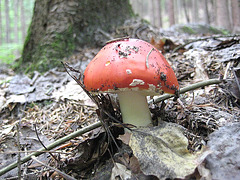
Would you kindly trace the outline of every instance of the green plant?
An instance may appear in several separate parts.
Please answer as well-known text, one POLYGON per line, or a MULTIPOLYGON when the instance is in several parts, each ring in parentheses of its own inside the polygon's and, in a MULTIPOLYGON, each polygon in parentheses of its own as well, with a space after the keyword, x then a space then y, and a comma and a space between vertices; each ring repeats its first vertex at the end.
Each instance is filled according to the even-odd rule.
POLYGON ((13 43, 15 44, 5 44, 0 46, 0 63, 8 64, 12 64, 16 58, 17 58, 21 55, 20 54, 22 48, 22 44, 17 44, 13 43))

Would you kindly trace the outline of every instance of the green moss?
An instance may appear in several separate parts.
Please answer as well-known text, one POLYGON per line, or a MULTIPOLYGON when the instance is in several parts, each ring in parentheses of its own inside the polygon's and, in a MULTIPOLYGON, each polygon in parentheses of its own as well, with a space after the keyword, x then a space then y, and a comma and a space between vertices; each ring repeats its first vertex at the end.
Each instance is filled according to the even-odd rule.
POLYGON ((27 35, 24 42, 24 46, 22 47, 25 47, 28 43, 30 41, 31 33, 31 29, 32 21, 31 24, 29 26, 27 33, 27 35))
POLYGON ((22 48, 22 44, 20 43, 13 43, 9 44, 2 44, 0 47, 0 65, 2 64, 6 64, 11 65, 13 64, 15 59, 18 58, 19 54, 20 51, 21 53, 22 48))
POLYGON ((219 34, 228 35, 229 33, 227 30, 221 29, 216 28, 212 26, 209 26, 209 31, 213 34, 219 34))
MULTIPOLYGON (((84 46, 94 47, 99 46, 100 43, 96 37, 96 31, 100 29, 110 34, 115 31, 116 27, 123 24, 125 20, 134 16, 134 13, 128 0, 116 1, 111 1, 107 3, 105 0, 93 1, 83 0, 78 3, 79 8, 73 9, 73 13, 77 13, 77 18, 74 17, 73 25, 69 23, 71 22, 66 23, 65 27, 69 27, 64 31, 66 32, 48 34, 44 28, 39 30, 39 32, 37 28, 39 24, 34 24, 30 25, 26 39, 24 43, 24 49, 22 54, 22 58, 15 64, 15 68, 23 72, 32 72, 35 70, 42 72, 45 72, 50 69, 56 67, 61 66, 60 61, 70 56, 76 47, 86 47, 84 46), (75 34, 77 38, 73 37, 73 34, 75 34)), ((52 21, 57 21, 62 19, 57 19, 53 17, 52 21)), ((45 25, 40 23, 41 26, 45 25)), ((98 39, 101 41, 101 38, 98 39)))
POLYGON ((27 65, 30 63, 25 63, 24 65, 23 60, 24 59, 25 59, 29 60, 31 57, 31 53, 33 52, 27 51, 24 52, 24 50, 29 42, 31 37, 31 27, 32 21, 31 24, 30 24, 28 29, 26 38, 25 39, 22 51, 22 56, 16 61, 15 62, 12 66, 12 67, 17 73, 22 72, 24 72, 21 70, 27 68, 27 70, 29 66, 27 65))
POLYGON ((32 108, 36 106, 41 107, 39 108, 45 107, 50 105, 55 101, 49 100, 42 100, 44 101, 39 101, 30 103, 26 106, 29 108, 32 108))
POLYGON ((191 34, 220 34, 227 35, 230 33, 226 30, 217 28, 212 26, 199 24, 188 24, 184 25, 175 26, 177 27, 175 28, 177 32, 191 34))
MULTIPOLYGON (((35 48, 33 52, 25 52, 24 56, 20 59, 20 61, 15 64, 15 67, 20 70, 20 69, 24 69, 24 73, 31 73, 36 70, 40 72, 45 72, 52 68, 61 66, 61 60, 66 57, 72 54, 73 51, 75 47, 74 42, 72 27, 69 27, 66 31, 61 34, 56 34, 54 38, 51 41, 47 42, 43 42, 39 43, 38 47, 35 48)), ((26 37, 25 43, 28 41, 26 37)))
POLYGON ((182 25, 181 30, 183 33, 192 34, 196 34, 196 31, 192 30, 194 29, 188 26, 183 26, 182 25))
POLYGON ((128 10, 130 18, 131 17, 137 17, 137 16, 134 12, 132 7, 129 1, 127 2, 129 3, 125 3, 128 5, 128 10))

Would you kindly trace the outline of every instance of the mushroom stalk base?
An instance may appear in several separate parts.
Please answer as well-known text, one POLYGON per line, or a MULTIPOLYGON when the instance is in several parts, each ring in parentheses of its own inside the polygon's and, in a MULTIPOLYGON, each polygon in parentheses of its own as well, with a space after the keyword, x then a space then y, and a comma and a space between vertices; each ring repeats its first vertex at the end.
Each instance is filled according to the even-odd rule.
POLYGON ((121 112, 122 114, 123 123, 131 124, 137 126, 137 127, 144 126, 151 124, 151 116, 147 101, 146 96, 145 96, 138 92, 130 91, 128 92, 122 92, 118 93, 119 100, 121 112))

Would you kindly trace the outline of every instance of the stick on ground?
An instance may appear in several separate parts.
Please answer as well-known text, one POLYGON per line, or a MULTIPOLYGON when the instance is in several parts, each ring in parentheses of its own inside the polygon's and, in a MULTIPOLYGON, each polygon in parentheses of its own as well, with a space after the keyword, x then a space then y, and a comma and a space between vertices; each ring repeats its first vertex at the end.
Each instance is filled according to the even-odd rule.
MULTIPOLYGON (((65 142, 70 140, 74 138, 92 130, 96 128, 101 126, 101 122, 97 122, 95 123, 90 125, 72 133, 62 138, 57 140, 53 143, 47 146, 46 148, 49 150, 50 150, 64 143, 65 142)), ((222 81, 218 79, 211 79, 197 83, 191 85, 180 89, 179 93, 181 94, 186 92, 189 91, 194 90, 198 88, 203 87, 208 85, 217 84, 221 83, 222 81)), ((44 147, 26 156, 21 159, 21 164, 22 164, 30 160, 31 158, 31 156, 38 156, 46 152, 46 149, 44 147)), ((15 162, 0 170, 0 176, 13 169, 17 167, 18 163, 16 162, 15 162)), ((154 100, 154 103, 157 103, 164 100, 175 96, 176 95, 165 94, 161 96, 154 100)))
MULTIPOLYGON (((214 84, 218 84, 222 82, 222 80, 218 79, 210 79, 208 80, 196 83, 180 89, 179 92, 179 94, 182 94, 189 91, 194 90, 198 88, 214 84)), ((164 94, 162 95, 157 98, 153 100, 150 100, 149 103, 153 102, 154 103, 158 103, 162 101, 170 98, 176 96, 172 94, 164 94)))
MULTIPOLYGON (((49 150, 50 150, 64 143, 65 142, 70 140, 81 135, 94 129, 101 126, 101 122, 97 122, 90 125, 72 133, 60 139, 59 139, 45 147, 49 150)), ((32 156, 38 156, 44 153, 45 150, 46 152, 46 149, 44 147, 26 156, 21 159, 21 164, 22 164, 30 160, 32 156)), ((17 167, 18 163, 19 162, 15 162, 5 167, 0 170, 0 176, 17 167)))

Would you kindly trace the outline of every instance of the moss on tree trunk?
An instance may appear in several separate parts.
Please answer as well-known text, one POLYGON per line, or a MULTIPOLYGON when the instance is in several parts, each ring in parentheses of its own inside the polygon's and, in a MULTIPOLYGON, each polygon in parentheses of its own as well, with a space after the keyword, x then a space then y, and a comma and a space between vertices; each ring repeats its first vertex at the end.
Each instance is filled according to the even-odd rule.
POLYGON ((96 46, 98 43, 94 37, 95 34, 98 29, 111 33, 115 28, 123 23, 127 19, 134 15, 128 0, 97 0, 99 1, 91 0, 36 0, 32 21, 28 31, 28 34, 25 40, 22 56, 16 68, 24 72, 31 72, 35 70, 42 72, 44 72, 51 68, 59 66, 61 60, 71 55, 75 49, 85 46, 96 46))

